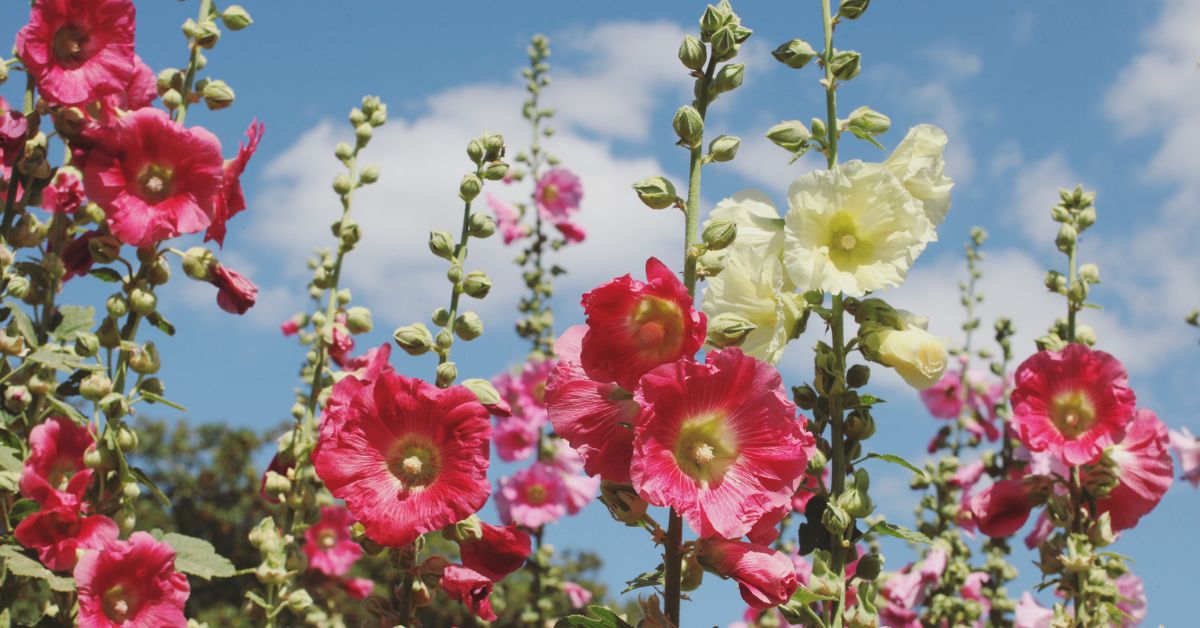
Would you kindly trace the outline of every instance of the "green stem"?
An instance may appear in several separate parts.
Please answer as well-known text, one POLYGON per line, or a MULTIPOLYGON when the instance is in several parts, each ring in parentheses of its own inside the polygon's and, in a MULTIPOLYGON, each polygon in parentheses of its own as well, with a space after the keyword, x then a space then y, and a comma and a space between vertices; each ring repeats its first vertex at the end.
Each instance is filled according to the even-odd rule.
POLYGON ((413 569, 406 570, 402 579, 399 603, 399 610, 403 626, 407 626, 411 625, 413 593, 413 587, 415 579, 413 569))
POLYGON ((1076 315, 1079 307, 1071 295, 1071 290, 1077 279, 1077 243, 1070 246, 1069 257, 1069 274, 1067 286, 1068 288, 1068 343, 1074 343, 1076 334, 1076 315))
MULTIPOLYGON (((455 249, 452 262, 462 268, 462 264, 466 259, 468 251, 469 233, 469 225, 472 201, 465 201, 462 218, 462 223, 459 243, 455 249)), ((463 292, 461 280, 453 283, 450 301, 449 314, 447 324, 443 329, 449 330, 453 337, 453 327, 457 316, 460 299, 463 292)), ((453 343, 443 351, 439 351, 439 365, 449 362, 453 343)), ((481 164, 477 169, 475 174, 483 181, 483 168, 481 164)))
MULTIPOLYGON (((177 111, 176 122, 183 125, 187 115, 196 74, 198 70, 198 58, 201 53, 199 45, 193 40, 189 42, 190 49, 188 65, 181 93, 182 99, 180 106, 177 111)), ((213 4, 212 0, 201 0, 198 19, 198 23, 208 20, 213 4)))

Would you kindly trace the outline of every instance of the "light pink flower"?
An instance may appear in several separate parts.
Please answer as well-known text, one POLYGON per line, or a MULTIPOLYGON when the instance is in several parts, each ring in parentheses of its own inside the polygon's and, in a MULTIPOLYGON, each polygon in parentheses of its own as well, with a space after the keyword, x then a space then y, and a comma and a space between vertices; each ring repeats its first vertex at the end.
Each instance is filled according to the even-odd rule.
POLYGON ((982 626, 986 623, 983 618, 987 617, 991 610, 991 601, 983 595, 982 589, 984 585, 990 580, 990 576, 984 572, 971 572, 965 579, 964 583, 960 589, 960 594, 964 599, 971 600, 978 602, 982 606, 981 618, 976 622, 975 626, 982 626))
POLYGON ((581 608, 587 605, 591 600, 593 596, 592 592, 578 584, 568 581, 564 581, 561 586, 563 591, 567 596, 573 608, 581 608))
POLYGON ((79 604, 78 625, 83 628, 160 628, 170 626, 183 626, 187 623, 183 610, 190 592, 187 576, 175 570, 175 551, 167 544, 156 540, 150 535, 141 531, 133 533, 127 541, 112 541, 102 549, 85 552, 74 568, 79 604))
POLYGON ((23 546, 36 550, 42 563, 48 568, 55 571, 71 570, 76 564, 78 551, 88 549, 99 549, 118 538, 118 528, 110 518, 102 515, 82 516, 77 504, 59 505, 52 499, 51 503, 22 520, 15 528, 14 535, 23 546))
POLYGON ((528 361, 523 367, 518 379, 513 383, 516 400, 521 416, 540 425, 547 421, 546 404, 545 398, 547 382, 549 374, 556 364, 556 360, 542 359, 528 361))
POLYGON ((541 426, 531 421, 527 421, 520 417, 509 418, 497 420, 493 430, 493 443, 495 444, 498 457, 503 461, 512 462, 528 459, 535 451, 537 447, 541 426))
POLYGON ((567 513, 567 488, 559 471, 550 465, 538 461, 529 467, 517 471, 513 476, 500 478, 499 487, 494 497, 501 520, 506 524, 514 522, 531 529, 537 529, 548 523, 556 521, 567 513))
POLYGON ((938 545, 931 548, 922 561, 917 571, 925 583, 936 583, 940 581, 947 564, 947 552, 942 546, 938 545))
POLYGON ((568 515, 576 514, 595 498, 599 490, 600 478, 581 475, 584 469, 584 465, 582 459, 576 451, 569 446, 565 440, 555 439, 554 444, 554 454, 550 462, 555 467, 561 472, 567 491, 567 497, 568 515))
POLYGON ((984 471, 984 464, 982 460, 979 460, 959 467, 953 476, 949 480, 949 485, 961 488, 968 488, 974 486, 980 479, 984 471))
POLYGON ((750 543, 723 540, 718 538, 701 538, 697 545, 697 559, 704 568, 723 577, 732 578, 738 582, 741 595, 744 601, 753 608, 762 609, 770 608, 787 602, 800 585, 791 558, 767 546, 750 543))
POLYGON ((1115 465, 1118 482, 1106 498, 1097 500, 1098 513, 1109 512, 1112 520, 1112 529, 1116 532, 1134 527, 1142 516, 1148 513, 1157 505, 1172 483, 1174 474, 1172 460, 1167 450, 1168 436, 1166 427, 1151 410, 1139 409, 1134 420, 1128 425, 1122 440, 1108 452, 1115 465))
POLYGON ((92 481, 93 471, 85 467, 83 457, 87 449, 95 444, 95 440, 88 428, 79 426, 64 417, 52 417, 43 423, 34 427, 29 434, 30 452, 25 461, 19 483, 21 495, 43 504, 79 504, 92 481))
POLYGON ((1029 592, 1023 592, 1017 605, 1014 618, 1014 628, 1050 628, 1054 615, 1053 610, 1040 606, 1029 592))
POLYGON ((1024 542, 1027 548, 1032 550, 1040 546, 1050 535, 1053 531, 1054 527, 1046 510, 1042 510, 1029 534, 1025 537, 1024 542))
POLYGON ((1169 447, 1178 457, 1182 474, 1180 478, 1191 483, 1194 488, 1200 487, 1200 441, 1190 431, 1186 426, 1179 431, 1169 431, 1169 447))
POLYGON ((67 106, 80 105, 97 99, 106 94, 123 91, 130 82, 135 68, 134 59, 135 10, 131 0, 37 0, 32 6, 29 23, 18 33, 16 43, 17 55, 36 82, 40 96, 55 104, 67 106))
POLYGON ((326 506, 321 508, 321 519, 305 531, 305 543, 302 549, 308 558, 308 568, 332 577, 339 577, 347 573, 362 554, 362 547, 350 537, 350 525, 354 522, 354 518, 348 510, 340 506, 326 506))
POLYGON ((534 196, 543 217, 555 223, 566 219, 579 208, 583 192, 579 178, 570 171, 564 168, 553 168, 544 173, 536 184, 534 196))
POLYGON ((486 201, 495 216, 498 228, 506 245, 530 235, 528 227, 520 223, 520 214, 514 206, 496 197, 489 192, 485 192, 486 201))
POLYGON ((1126 627, 1136 626, 1145 620, 1147 612, 1147 601, 1143 580, 1129 571, 1116 578, 1115 582, 1119 598, 1117 604, 1117 608, 1129 615, 1131 618, 1122 623, 1126 627))
POLYGON ((950 419, 958 417, 961 412, 963 404, 961 389, 961 373, 954 370, 947 370, 941 379, 933 386, 919 392, 920 397, 933 417, 944 419, 950 419))

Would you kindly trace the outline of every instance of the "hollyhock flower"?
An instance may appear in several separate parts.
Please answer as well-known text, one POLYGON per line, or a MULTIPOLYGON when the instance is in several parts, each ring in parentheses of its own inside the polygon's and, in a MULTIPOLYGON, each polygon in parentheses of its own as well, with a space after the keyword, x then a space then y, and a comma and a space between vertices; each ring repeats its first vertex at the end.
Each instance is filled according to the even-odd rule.
POLYGON ((575 515, 597 496, 601 480, 597 477, 589 477, 581 474, 584 470, 584 464, 581 456, 562 439, 554 439, 554 454, 549 463, 560 471, 567 493, 567 501, 568 515, 575 515))
POLYGON ((904 138, 882 165, 894 175, 911 195, 921 203, 923 211, 934 228, 944 220, 950 204, 953 181, 944 175, 943 151, 948 141, 945 131, 933 125, 922 124, 910 129, 904 138))
POLYGON ((746 356, 737 348, 710 352, 704 365, 684 360, 657 368, 644 376, 639 396, 647 408, 638 421, 631 477, 638 494, 649 503, 677 508, 701 537, 716 534, 732 540, 748 533, 763 515, 789 506, 801 480, 814 441, 784 391, 779 373, 770 365, 746 356))
POLYGON ((693 356, 704 341, 706 329, 706 316, 693 308, 693 300, 680 280, 659 259, 651 258, 646 263, 647 282, 643 283, 627 275, 615 279, 583 295, 582 303, 586 313, 588 330, 582 341, 581 364, 590 377, 596 381, 615 382, 627 390, 635 389, 642 375, 657 366, 693 356))
POLYGON ((1028 358, 1016 371, 1016 384, 1011 396, 1014 425, 1023 444, 1034 452, 1051 451, 1069 465, 1079 465, 1091 462, 1108 446, 1112 444, 1133 417, 1135 397, 1128 384, 1125 368, 1117 359, 1106 353, 1093 350, 1081 344, 1070 344, 1058 352, 1041 351, 1028 358))
POLYGON ((109 518, 102 515, 82 516, 77 504, 60 505, 51 499, 51 505, 26 517, 15 527, 14 536, 23 546, 37 550, 40 561, 48 568, 55 571, 70 570, 76 565, 79 550, 103 548, 108 542, 117 540, 119 533, 116 524, 109 518))
POLYGON ((534 198, 543 217, 556 223, 569 217, 571 213, 579 208, 583 193, 581 181, 571 171, 564 168, 552 168, 542 175, 535 185, 534 198))
POLYGON ((1174 473, 1172 461, 1167 449, 1168 437, 1167 428, 1152 411, 1139 408, 1133 421, 1127 426, 1123 439, 1106 454, 1114 463, 1117 483, 1105 498, 1096 501, 1098 513, 1109 512, 1112 519, 1112 529, 1116 532, 1134 527, 1140 518, 1151 511, 1158 503, 1171 485, 1174 473))
POLYGON ((1138 626, 1145 619, 1147 612, 1147 600, 1142 579, 1130 572, 1126 572, 1115 579, 1118 595, 1117 608, 1129 615, 1129 620, 1123 622, 1123 627, 1138 626))
POLYGON ((442 390, 423 381, 383 372, 374 383, 363 382, 351 374, 335 384, 312 458, 314 468, 335 498, 342 499, 356 519, 364 525, 367 536, 379 544, 395 548, 410 543, 420 535, 461 520, 482 508, 491 490, 487 478, 490 427, 487 413, 473 392, 460 385, 442 390))
POLYGON ((928 552, 921 562, 917 571, 923 581, 927 583, 935 583, 939 582, 946 567, 947 561, 947 553, 944 547, 936 545, 928 552))
POLYGON ((547 418, 545 396, 547 380, 550 372, 555 365, 555 361, 547 359, 531 360, 524 365, 513 389, 516 396, 516 404, 522 416, 539 424, 543 424, 547 418))
POLYGON ((43 189, 41 207, 47 211, 54 213, 73 213, 83 204, 84 194, 82 182, 75 170, 71 168, 60 168, 51 183, 43 189))
POLYGON ((128 541, 113 541, 100 550, 85 552, 74 568, 79 604, 78 625, 84 628, 182 626, 187 623, 183 610, 190 592, 187 576, 175 570, 175 552, 168 544, 156 540, 146 532, 133 532, 128 541))
POLYGON ((352 599, 359 600, 364 600, 369 597, 374 591, 375 585, 374 581, 368 578, 351 578, 341 582, 343 588, 352 599))
POLYGON ((797 303, 793 288, 786 276, 781 261, 775 256, 761 257, 750 247, 739 247, 736 242, 727 256, 721 273, 708 279, 700 307, 710 320, 722 314, 737 315, 756 325, 739 346, 748 355, 774 364, 778 363, 789 340, 792 336, 802 310, 797 303))
POLYGON ((215 240, 222 248, 226 233, 227 222, 247 207, 240 182, 240 178, 244 172, 249 160, 253 156, 264 133, 265 127, 261 122, 254 120, 246 131, 247 143, 239 143, 238 154, 234 158, 224 162, 222 173, 221 188, 216 200, 215 210, 205 236, 205 241, 215 240))
POLYGON ((221 309, 233 314, 243 314, 255 305, 258 289, 250 280, 243 275, 221 264, 217 263, 212 265, 211 282, 218 288, 217 303, 221 309))
POLYGON ((462 540, 458 542, 463 565, 497 582, 523 566, 531 551, 531 540, 529 535, 521 531, 513 524, 501 527, 481 522, 482 536, 477 540, 462 540))
POLYGON ((335 317, 335 324, 330 327, 330 341, 327 350, 330 357, 339 367, 344 369, 351 359, 350 355, 356 345, 353 336, 346 327, 346 318, 344 314, 340 314, 335 317))
POLYGON ((1050 628, 1054 615, 1054 610, 1040 606, 1029 592, 1023 592, 1015 610, 1014 619, 1014 628, 1050 628))
POLYGON ((581 608, 587 605, 591 600, 593 596, 592 592, 578 584, 568 581, 564 581, 561 586, 563 591, 567 596, 572 608, 581 608))
POLYGON ((545 397, 549 416, 557 435, 563 438, 582 457, 586 474, 617 483, 628 484, 633 447, 633 424, 642 409, 630 392, 609 381, 598 381, 589 377, 580 363, 581 343, 587 331, 586 326, 574 326, 563 333, 555 344, 555 352, 560 358, 548 377, 545 397))
POLYGON ((973 486, 979 481, 984 471, 984 464, 982 460, 979 460, 960 467, 949 480, 949 485, 961 488, 967 488, 973 486))
POLYGON ((763 515, 745 535, 749 541, 763 545, 769 545, 778 539, 781 533, 779 525, 792 510, 792 505, 788 504, 771 511, 763 515))
POLYGON ((971 497, 969 504, 969 508, 979 530, 991 537, 1006 537, 1015 534, 1026 522, 1034 504, 1030 496, 1030 489, 1026 484, 1018 480, 1000 480, 971 497))
POLYGON ((343 369, 360 380, 368 383, 376 381, 383 374, 395 374, 395 369, 390 365, 391 345, 386 343, 369 350, 362 355, 348 359, 343 369))
MULTIPOLYGON (((804 513, 809 502, 814 496, 820 492, 822 485, 816 474, 806 471, 802 478, 801 483, 792 498, 792 510, 798 513, 804 513)), ((827 466, 822 473, 822 478, 827 480, 831 472, 827 466)))
POLYGON ((983 618, 987 617, 991 610, 991 600, 983 594, 983 586, 990 580, 990 576, 984 572, 972 572, 966 576, 964 583, 959 591, 960 596, 967 600, 972 600, 978 603, 981 607, 980 619, 975 622, 975 626, 981 627, 985 625, 983 618))
POLYGON ((785 217, 786 240, 784 264, 791 281, 801 290, 814 289, 856 297, 902 283, 910 266, 936 234, 919 201, 913 197, 889 170, 857 161, 851 161, 831 170, 818 170, 804 175, 791 184, 788 194, 790 208, 785 217))
POLYGON ((125 243, 135 246, 147 246, 162 240, 203 230, 211 224, 222 179, 220 142, 210 132, 198 127, 187 128, 172 122, 165 112, 150 107, 123 116, 107 129, 99 149, 91 151, 84 168, 84 185, 88 196, 105 210, 111 232, 125 243))
POLYGON ((908 565, 899 573, 890 578, 880 591, 889 602, 889 606, 893 604, 904 609, 913 609, 920 603, 924 596, 924 587, 926 582, 919 570, 913 569, 913 565, 908 565))
POLYGON ((23 154, 28 137, 28 120, 22 112, 11 109, 7 101, 0 98, 0 122, 0 153, 3 157, 3 165, 11 169, 23 154))
POLYGON ((96 442, 89 430, 63 417, 52 417, 30 430, 30 452, 25 461, 19 484, 21 495, 43 504, 54 502, 65 504, 78 504, 92 481, 93 471, 85 467, 83 460, 84 452, 96 442))
POLYGON ((280 326, 281 332, 285 337, 295 335, 299 333, 300 327, 299 323, 292 319, 290 319, 283 322, 280 326))
POLYGON ((506 245, 529 235, 529 230, 527 226, 520 223, 520 214, 516 208, 496 197, 489 192, 485 192, 486 201, 495 216, 498 227, 506 245))
POLYGON ((350 527, 355 520, 348 510, 340 506, 323 506, 321 510, 321 519, 304 532, 306 542, 302 548, 308 559, 308 568, 332 577, 339 577, 347 573, 362 554, 362 547, 350 537, 350 527))
POLYGON ((863 351, 873 360, 892 368, 909 385, 919 391, 932 387, 943 378, 949 359, 945 338, 935 336, 927 331, 928 320, 898 309, 900 328, 876 324, 864 324, 858 335, 863 339, 863 351))
POLYGON ((567 489, 560 473, 552 466, 540 462, 536 462, 529 467, 517 471, 513 476, 501 478, 499 482, 499 488, 494 497, 501 520, 506 524, 514 522, 531 529, 536 529, 557 520, 567 513, 567 489))
POLYGON ((763 545, 712 538, 701 538, 697 545, 697 559, 704 568, 724 578, 732 578, 738 582, 741 595, 744 601, 753 608, 762 609, 770 608, 787 602, 799 586, 792 561, 788 556, 763 545))
POLYGON ((1200 441, 1190 431, 1187 427, 1183 427, 1180 431, 1170 430, 1168 448, 1174 451, 1179 460, 1179 464, 1182 472, 1181 479, 1189 481, 1194 488, 1200 487, 1200 441))
POLYGON ((553 223, 556 228, 568 243, 582 243, 586 238, 586 232, 581 225, 567 220, 560 220, 553 223))
POLYGON ((538 444, 541 425, 516 417, 497 421, 493 431, 493 439, 499 459, 508 462, 522 461, 532 456, 538 444))
POLYGON ((467 567, 452 564, 445 567, 443 574, 440 579, 441 586, 448 596, 461 602, 469 608, 473 614, 486 621, 495 621, 497 617, 490 602, 490 597, 493 587, 493 582, 485 576, 467 567))
POLYGON ((1055 528, 1050 520, 1047 511, 1042 510, 1034 524, 1033 528, 1025 538, 1024 542, 1027 548, 1032 550, 1040 546, 1048 538, 1055 528))
POLYGON ((79 277, 89 273, 94 264, 94 259, 91 254, 89 244, 93 238, 102 235, 99 230, 90 230, 80 235, 65 245, 61 258, 64 265, 64 282, 74 277, 79 277))
POLYGON ((96 99, 105 94, 123 91, 130 82, 134 68, 135 10, 131 0, 37 0, 32 7, 29 23, 18 33, 16 41, 17 55, 36 82, 40 95, 55 104, 67 106, 79 105, 96 99))

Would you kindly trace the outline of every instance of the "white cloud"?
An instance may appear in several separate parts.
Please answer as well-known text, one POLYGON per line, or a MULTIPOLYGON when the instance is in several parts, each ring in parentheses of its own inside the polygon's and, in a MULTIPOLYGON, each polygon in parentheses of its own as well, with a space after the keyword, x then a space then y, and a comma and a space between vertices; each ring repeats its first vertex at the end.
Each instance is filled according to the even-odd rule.
POLYGON ((1044 249, 1052 247, 1055 227, 1050 217, 1050 209, 1059 202, 1058 189, 1071 188, 1081 180, 1070 166, 1062 153, 1053 153, 1034 162, 1020 165, 1013 176, 1014 184, 1011 200, 1001 220, 1009 226, 1018 228, 1036 248, 1044 249))

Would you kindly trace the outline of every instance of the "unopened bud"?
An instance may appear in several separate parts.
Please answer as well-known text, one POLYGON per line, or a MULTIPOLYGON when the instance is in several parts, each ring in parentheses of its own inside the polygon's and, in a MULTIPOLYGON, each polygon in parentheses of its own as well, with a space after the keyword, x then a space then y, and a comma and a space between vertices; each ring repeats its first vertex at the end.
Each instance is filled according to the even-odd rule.
POLYGON ((749 334, 758 327, 740 315, 729 313, 722 313, 709 320, 707 335, 707 341, 709 345, 720 348, 734 347, 739 346, 745 341, 749 334))
POLYGON ((350 159, 354 154, 354 150, 348 143, 340 142, 335 146, 335 155, 339 160, 344 162, 350 159))
POLYGON ((697 271, 700 276, 705 277, 713 277, 719 274, 724 268, 727 258, 727 251, 720 251, 709 251, 700 256, 697 261, 697 271))
POLYGON ((369 309, 362 307, 353 307, 348 310, 346 314, 346 324, 348 331, 353 334, 369 333, 373 328, 372 316, 369 309))
POLYGON ((680 46, 678 53, 678 57, 685 67, 692 70, 701 70, 704 66, 707 60, 707 52, 706 48, 702 43, 692 36, 688 35, 684 39, 680 46))
POLYGON ((473 237, 484 239, 493 235, 496 230, 496 223, 492 216, 486 214, 481 212, 475 212, 470 215, 468 225, 468 233, 473 237))
POLYGON ((196 24, 192 30, 192 36, 198 46, 205 49, 211 49, 216 45, 220 38, 221 32, 216 23, 211 20, 206 19, 202 23, 196 24))
POLYGON ((492 283, 489 277, 483 271, 472 271, 463 278, 462 285, 463 292, 474 298, 481 299, 487 296, 491 289, 492 283))
POLYGON ((839 6, 838 12, 838 16, 851 20, 855 20, 862 16, 865 12, 870 4, 870 0, 842 0, 839 6))
POLYGON ((640 201, 652 209, 664 209, 673 205, 677 202, 678 198, 675 188, 671 182, 662 176, 654 176, 640 181, 632 185, 640 201))
POLYGON ((344 196, 350 193, 353 188, 353 183, 349 177, 345 173, 339 174, 334 178, 332 185, 334 191, 340 196, 344 196))
POLYGON ((457 378, 458 374, 457 368, 454 362, 445 362, 436 366, 436 383, 438 387, 444 388, 452 385, 457 378))
POLYGON ((480 192, 483 184, 479 177, 474 174, 466 174, 463 178, 460 184, 459 193, 459 197, 463 200, 469 202, 476 198, 480 192))
POLYGON ((682 559, 681 578, 681 590, 685 592, 695 591, 701 585, 703 580, 704 570, 694 555, 689 555, 682 559))
POLYGON ((359 176, 361 183, 366 184, 372 184, 378 181, 380 174, 379 166, 371 165, 362 170, 359 176))
POLYGON ((704 123, 698 111, 690 105, 685 105, 678 110, 673 120, 673 128, 684 146, 692 148, 699 146, 703 133, 704 123))
POLYGON ((808 42, 800 39, 793 39, 781 45, 772 52, 775 59, 791 68, 796 69, 802 68, 818 55, 808 42))
POLYGON ((88 250, 94 262, 98 264, 108 264, 114 261, 119 257, 121 246, 121 242, 111 235, 96 236, 88 241, 88 250))
POLYGON ((212 80, 205 84, 203 91, 203 96, 206 106, 211 110, 219 110, 227 108, 233 104, 235 99, 235 92, 223 80, 212 80))
POLYGON ((878 577, 884 564, 884 557, 875 552, 870 552, 860 558, 855 571, 855 576, 864 580, 872 581, 878 577))
POLYGON ((504 179, 508 172, 510 166, 506 163, 501 161, 493 161, 486 166, 483 173, 484 178, 491 181, 496 181, 504 179))
POLYGON ((226 28, 232 31, 240 31, 254 22, 247 10, 239 5, 231 5, 222 11, 221 15, 221 19, 226 28))
POLYGON ((135 288, 130 294, 129 300, 129 304, 132 310, 136 313, 143 316, 148 315, 154 312, 157 304, 157 298, 153 292, 139 288, 135 288))
POLYGON ((855 51, 837 51, 830 62, 830 67, 835 77, 840 80, 847 81, 856 77, 861 71, 861 55, 855 51))
POLYGON ((158 352, 153 342, 149 342, 140 348, 134 349, 128 361, 130 369, 140 374, 150 375, 156 373, 159 369, 161 364, 158 352))
POLYGON ((454 326, 454 331, 457 336, 465 341, 469 341, 479 337, 484 332, 484 326, 482 321, 476 313, 469 311, 458 316, 455 321, 454 326))
POLYGON ((722 93, 731 91, 741 86, 744 78, 744 64, 729 64, 724 66, 719 70, 712 83, 712 89, 714 93, 722 93))
POLYGON ((9 385, 4 392, 5 407, 14 414, 19 414, 27 409, 32 399, 32 394, 26 386, 22 385, 9 385))
POLYGON ((432 252, 440 258, 449 259, 454 255, 455 243, 451 235, 447 232, 439 230, 435 230, 430 232, 429 243, 429 247, 432 252))
POLYGON ((81 396, 90 401, 98 401, 112 392, 112 382, 102 371, 95 371, 81 381, 79 387, 81 396))
POLYGON ((848 120, 848 128, 857 135, 876 136, 889 130, 891 122, 889 117, 868 107, 864 106, 852 111, 848 120))
POLYGON ((799 120, 788 120, 775 125, 768 130, 766 137, 778 146, 790 152, 796 152, 803 148, 811 136, 809 129, 799 120))
POLYGON ((848 369, 846 375, 846 384, 852 388, 860 388, 864 386, 868 383, 870 376, 870 367, 864 364, 855 364, 848 369))
POLYGON ((1062 224, 1056 237, 1056 247, 1062 252, 1067 253, 1074 247, 1077 240, 1077 232, 1075 228, 1069 224, 1062 224))
POLYGON ((718 219, 708 221, 702 233, 702 239, 704 243, 709 250, 723 250, 735 241, 737 234, 737 224, 730 220, 724 220, 718 219))
POLYGON ((374 129, 369 122, 364 122, 355 127, 355 137, 357 144, 361 147, 366 145, 373 137, 374 129))
POLYGON ((474 163, 478 165, 482 165, 484 154, 484 148, 482 142, 476 139, 472 139, 468 145, 467 152, 469 159, 474 163))
POLYGON ((600 500, 608 509, 614 519, 629 526, 637 525, 644 519, 649 505, 640 497, 632 486, 612 482, 606 480, 601 482, 600 491, 600 500))
POLYGON ((1078 269, 1078 274, 1080 279, 1090 284, 1100 283, 1100 273, 1097 265, 1090 263, 1081 265, 1078 269))
POLYGON ((712 141, 709 146, 709 154, 714 162, 726 162, 734 159, 740 146, 741 139, 734 136, 722 135, 712 141))
POLYGON ((81 332, 76 335, 74 349, 77 356, 84 357, 91 357, 97 354, 100 346, 99 341, 96 335, 89 332, 81 332))
POLYGON ((846 531, 850 526, 852 522, 852 518, 844 509, 837 505, 831 503, 826 505, 826 509, 822 515, 822 523, 827 530, 836 535, 840 535, 846 531))

